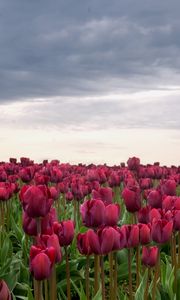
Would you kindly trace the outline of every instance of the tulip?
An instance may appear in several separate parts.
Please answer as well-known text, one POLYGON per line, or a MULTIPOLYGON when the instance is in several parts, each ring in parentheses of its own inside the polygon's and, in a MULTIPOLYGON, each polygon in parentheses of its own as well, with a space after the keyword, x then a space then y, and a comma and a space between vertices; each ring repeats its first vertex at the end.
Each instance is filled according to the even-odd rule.
POLYGON ((0 167, 0 182, 5 182, 6 181, 8 176, 7 175, 6 171, 4 170, 5 169, 0 167))
POLYGON ((84 255, 91 255, 92 253, 92 252, 89 241, 88 232, 84 232, 86 233, 79 233, 77 236, 77 246, 80 253, 84 255))
POLYGON ((51 234, 53 235, 42 235, 37 237, 36 240, 36 246, 40 247, 44 249, 48 248, 52 248, 52 246, 55 250, 55 263, 60 262, 62 259, 62 254, 59 242, 58 236, 55 234, 51 234))
POLYGON ((99 255, 104 255, 109 253, 114 250, 115 246, 119 241, 119 235, 117 231, 112 227, 104 227, 100 229, 99 229, 97 233, 91 229, 89 229, 87 233, 89 240, 90 247, 93 253, 99 255))
POLYGON ((121 230, 126 239, 126 243, 125 247, 130 248, 136 247, 138 246, 140 241, 139 238, 139 226, 135 224, 131 225, 123 225, 121 228, 121 230))
POLYGON ((31 181, 32 180, 34 176, 35 170, 33 166, 27 166, 29 167, 22 168, 19 172, 19 176, 22 181, 26 183, 31 181))
POLYGON ((57 183, 61 181, 63 176, 62 172, 61 171, 58 167, 54 166, 51 170, 50 168, 50 181, 54 183, 57 183))
POLYGON ((113 226, 116 225, 120 217, 120 208, 119 204, 110 204, 105 207, 105 225, 109 226, 113 226))
POLYGON ((51 197, 53 200, 57 200, 59 198, 59 194, 60 194, 56 187, 52 186, 48 189, 50 190, 51 197))
POLYGON ((0 280, 0 300, 11 300, 11 295, 8 287, 5 281, 1 279, 0 280))
POLYGON ((30 186, 26 185, 22 187, 22 188, 19 195, 23 206, 23 208, 30 217, 35 218, 42 217, 46 216, 50 209, 53 202, 49 189, 44 185, 34 186, 30 186))
POLYGON ((71 191, 68 191, 65 195, 66 201, 72 201, 73 199, 73 195, 71 191))
POLYGON ((68 221, 63 221, 59 223, 58 222, 54 222, 53 227, 54 231, 57 235, 59 239, 60 245, 63 246, 67 246, 71 244, 74 237, 74 222, 71 220, 66 220, 68 221))
POLYGON ((129 158, 127 162, 128 167, 130 170, 134 170, 137 171, 139 169, 140 165, 140 159, 136 157, 131 157, 133 158, 129 158))
POLYGON ((151 242, 151 226, 146 224, 138 224, 139 228, 139 231, 140 243, 143 245, 147 244, 151 242))
POLYGON ((173 215, 173 226, 174 230, 179 231, 180 231, 180 210, 174 210, 173 215))
POLYGON ((144 190, 144 189, 148 189, 152 187, 153 185, 152 180, 149 178, 142 178, 144 179, 140 179, 140 188, 144 190))
POLYGON ((0 182, 0 202, 1 200, 4 201, 9 200, 12 195, 12 188, 11 183, 5 182, 0 182))
POLYGON ((40 173, 35 173, 34 178, 34 182, 35 180, 36 185, 48 185, 49 180, 50 182, 50 177, 48 175, 44 175, 40 173))
POLYGON ((30 253, 30 270, 32 274, 36 280, 42 280, 47 279, 50 277, 53 264, 54 264, 56 255, 56 251, 55 251, 54 247, 51 247, 44 250, 44 249, 34 246, 31 246, 30 253))
POLYGON ((139 223, 149 224, 148 223, 150 222, 149 215, 151 209, 150 206, 146 206, 144 207, 143 207, 138 211, 138 215, 137 213, 139 223))
POLYGON ((151 232, 152 236, 152 240, 160 244, 162 244, 168 242, 171 236, 173 227, 173 223, 172 221, 168 221, 164 219, 156 220, 154 219, 152 222, 151 232))
POLYGON ((82 218, 83 224, 88 227, 96 227, 100 226, 104 224, 105 216, 105 206, 103 202, 103 201, 96 199, 98 200, 88 200, 83 203, 80 207, 80 210, 82 218))
POLYGON ((157 220, 161 219, 162 217, 161 211, 162 213, 161 209, 158 209, 154 208, 150 210, 149 215, 149 219, 151 223, 152 223, 154 219, 157 220))
POLYGON ((114 172, 116 171, 112 172, 108 180, 109 186, 113 187, 120 186, 121 179, 120 175, 116 172, 114 172))
POLYGON ((156 190, 153 190, 148 194, 147 201, 148 199, 148 203, 151 207, 156 208, 161 208, 162 206, 162 196, 160 192, 161 191, 156 190))
POLYGON ((94 190, 92 192, 93 199, 101 199, 104 203, 106 205, 111 204, 113 200, 113 192, 111 188, 109 187, 102 187, 101 189, 100 187, 98 191, 94 190))
POLYGON ((128 187, 124 188, 123 193, 122 191, 122 196, 124 200, 126 207, 126 208, 129 212, 133 213, 139 210, 141 206, 141 202, 140 191, 139 189, 135 187, 131 188, 126 188, 128 187))
POLYGON ((143 246, 142 249, 142 262, 145 266, 149 267, 153 267, 157 264, 158 258, 158 252, 159 250, 157 246, 149 247, 147 247, 143 246))
POLYGON ((162 205, 162 209, 163 207, 166 211, 169 210, 175 209, 180 210, 180 197, 174 196, 165 196, 163 199, 162 205))
POLYGON ((161 190, 162 194, 167 195, 173 196, 176 195, 176 182, 173 180, 169 180, 171 179, 163 181, 161 183, 161 190))

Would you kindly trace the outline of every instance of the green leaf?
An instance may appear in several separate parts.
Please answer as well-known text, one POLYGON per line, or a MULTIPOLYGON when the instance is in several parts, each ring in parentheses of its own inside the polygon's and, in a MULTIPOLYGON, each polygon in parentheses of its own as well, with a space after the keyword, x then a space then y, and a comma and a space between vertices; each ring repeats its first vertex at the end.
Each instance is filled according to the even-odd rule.
POLYGON ((147 268, 141 280, 141 282, 135 294, 135 300, 143 300, 144 298, 144 294, 147 282, 147 279, 148 275, 147 277, 148 271, 148 270, 147 268))
POLYGON ((94 296, 92 300, 101 300, 102 299, 102 295, 101 286, 98 291, 95 296, 94 296))

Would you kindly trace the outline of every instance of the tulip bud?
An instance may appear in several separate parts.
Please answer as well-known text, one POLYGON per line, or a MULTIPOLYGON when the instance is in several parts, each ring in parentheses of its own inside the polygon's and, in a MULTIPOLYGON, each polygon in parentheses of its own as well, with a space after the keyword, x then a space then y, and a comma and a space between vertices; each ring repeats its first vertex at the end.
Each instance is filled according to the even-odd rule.
POLYGON ((150 206, 144 206, 146 207, 142 207, 138 212, 138 219, 139 223, 149 224, 148 223, 150 222, 149 215, 150 210, 151 210, 150 206))
POLYGON ((162 194, 166 195, 170 195, 172 196, 176 195, 176 182, 173 180, 169 179, 169 180, 162 181, 161 186, 161 190, 162 194))
POLYGON ((32 274, 36 280, 42 280, 50 278, 52 267, 55 261, 56 253, 55 249, 52 247, 45 249, 47 250, 43 250, 40 248, 35 246, 31 246, 30 253, 30 270, 32 274))
POLYGON ((139 231, 140 243, 143 245, 147 244, 151 242, 151 225, 149 224, 150 225, 144 224, 138 224, 139 228, 139 231))
POLYGON ((92 253, 92 251, 90 245, 89 238, 87 232, 81 234, 80 232, 77 236, 77 246, 80 253, 84 255, 91 255, 92 253))
POLYGON ((157 246, 151 247, 147 247, 143 246, 142 249, 142 264, 143 264, 148 267, 154 267, 156 265, 158 258, 158 251, 159 251, 157 246))
POLYGON ((74 237, 74 222, 71 220, 66 220, 68 221, 63 221, 59 223, 55 221, 53 225, 54 231, 57 235, 59 239, 59 242, 61 246, 66 246, 70 245, 74 237))
POLYGON ((156 208, 161 208, 162 206, 162 197, 161 193, 157 190, 153 190, 148 194, 147 201, 148 199, 148 203, 151 207, 156 208))
POLYGON ((9 289, 5 281, 1 279, 0 280, 0 300, 11 300, 11 297, 9 289))
POLYGON ((93 253, 96 254, 100 255, 105 255, 109 253, 114 250, 117 250, 117 245, 119 245, 119 233, 112 227, 103 227, 96 232, 98 233, 95 232, 91 229, 89 229, 87 233, 88 235, 90 247, 93 253))
POLYGON ((141 206, 140 190, 135 188, 126 188, 128 187, 124 188, 123 193, 122 191, 122 196, 124 200, 126 207, 126 208, 129 212, 133 213, 139 210, 141 206))
POLYGON ((20 199, 22 203, 23 207, 23 208, 30 217, 35 218, 42 217, 46 216, 50 209, 53 202, 49 189, 44 185, 40 185, 38 186, 23 186, 20 192, 20 199))
POLYGON ((139 169, 140 165, 140 159, 136 157, 131 157, 133 158, 129 158, 127 162, 128 168, 131 170, 136 170, 137 171, 139 169))
POLYGON ((173 227, 173 223, 172 221, 168 221, 164 219, 156 220, 154 219, 152 222, 151 232, 152 236, 152 240, 158 243, 162 244, 168 242, 171 236, 173 227))
POLYGON ((109 187, 100 187, 98 191, 94 190, 92 192, 93 199, 101 199, 104 203, 105 205, 112 204, 113 198, 113 192, 111 188, 109 187))
POLYGON ((180 231, 180 210, 175 210, 173 213, 173 226, 174 230, 179 231, 180 231))
POLYGON ((104 224, 105 214, 105 206, 103 202, 103 201, 96 199, 98 200, 88 200, 83 203, 80 208, 83 224, 88 227, 96 227, 100 226, 104 224))
POLYGON ((119 219, 120 215, 120 208, 119 204, 110 204, 105 207, 105 225, 109 226, 113 226, 116 225, 119 219))
POLYGON ((139 229, 138 225, 134 224, 136 225, 123 225, 121 228, 121 230, 126 237, 126 245, 125 245, 127 248, 136 247, 138 246, 140 241, 139 240, 139 229))

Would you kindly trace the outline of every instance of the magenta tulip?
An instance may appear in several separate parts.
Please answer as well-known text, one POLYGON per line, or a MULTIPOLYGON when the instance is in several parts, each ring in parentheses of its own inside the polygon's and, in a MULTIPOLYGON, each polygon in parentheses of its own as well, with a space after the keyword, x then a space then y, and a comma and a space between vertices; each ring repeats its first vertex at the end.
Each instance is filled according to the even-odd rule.
POLYGON ((111 188, 109 187, 100 187, 98 191, 94 190, 92 192, 93 199, 101 199, 104 203, 106 205, 111 204, 113 200, 113 192, 111 188))
POLYGON ((113 226, 116 225, 120 217, 120 208, 119 204, 110 204, 105 207, 105 225, 109 226, 113 226))
POLYGON ((25 186, 27 185, 23 186, 20 192, 20 199, 22 203, 23 207, 23 208, 30 217, 35 218, 42 217, 46 216, 49 211, 53 202, 49 189, 45 185, 33 186, 25 186))
POLYGON ((125 247, 129 248, 133 247, 137 247, 138 246, 140 242, 139 237, 139 229, 138 225, 134 224, 132 225, 123 225, 121 228, 121 230, 126 239, 126 243, 125 247))
POLYGON ((47 279, 50 277, 53 264, 54 264, 56 255, 56 251, 55 251, 54 247, 52 247, 45 249, 45 250, 35 246, 31 246, 30 253, 30 270, 32 274, 36 280, 42 280, 47 279))
POLYGON ((5 281, 1 279, 0 280, 0 300, 11 300, 11 295, 8 287, 5 281))
POLYGON ((142 249, 142 262, 145 266, 150 267, 154 267, 156 265, 158 258, 158 251, 159 251, 157 246, 149 247, 147 247, 143 246, 142 249))
POLYGON ((54 222, 53 227, 54 231, 57 235, 59 239, 60 245, 63 246, 67 246, 71 244, 74 237, 74 222, 71 220, 67 220, 59 223, 58 222, 54 222))
POLYGON ((162 244, 168 242, 171 236, 173 227, 173 223, 172 221, 168 221, 164 219, 159 219, 161 220, 153 220, 152 223, 151 232, 152 236, 152 240, 160 244, 162 244))
POLYGON ((92 253, 92 251, 90 245, 88 234, 88 232, 84 232, 86 233, 79 233, 77 236, 77 246, 80 253, 84 255, 91 255, 92 253))
POLYGON ((148 195, 147 197, 148 203, 151 207, 156 208, 161 208, 162 206, 162 196, 160 192, 161 191, 156 190, 152 190, 148 195))
POLYGON ((140 241, 141 245, 143 245, 147 244, 151 242, 151 226, 150 224, 146 225, 148 224, 138 224, 139 228, 139 233, 140 241))
POLYGON ((88 227, 96 227, 100 226, 104 224, 105 216, 105 206, 102 200, 87 200, 80 206, 80 210, 82 218, 83 224, 88 227))
POLYGON ((129 212, 133 213, 139 210, 141 206, 141 198, 140 191, 139 189, 135 187, 131 188, 126 188, 128 187, 124 188, 123 193, 122 191, 122 196, 124 200, 126 207, 126 208, 129 212))

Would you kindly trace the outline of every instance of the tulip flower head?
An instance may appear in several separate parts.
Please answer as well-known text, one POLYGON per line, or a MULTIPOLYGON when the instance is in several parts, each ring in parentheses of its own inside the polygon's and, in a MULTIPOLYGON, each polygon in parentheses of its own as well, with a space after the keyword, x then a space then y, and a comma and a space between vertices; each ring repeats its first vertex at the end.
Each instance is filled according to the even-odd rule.
POLYGON ((94 199, 92 200, 88 200, 83 203, 80 207, 80 209, 82 220, 84 225, 88 227, 96 227, 100 226, 104 224, 105 216, 105 206, 102 200, 98 199, 94 199))
POLYGON ((53 200, 50 192, 47 186, 43 185, 35 186, 30 186, 27 185, 23 186, 20 192, 20 199, 23 206, 24 211, 32 218, 45 217, 50 210, 53 200))
POLYGON ((71 220, 67 220, 59 223, 58 222, 54 222, 53 227, 54 231, 57 235, 59 239, 59 242, 61 246, 67 246, 71 244, 74 237, 74 222, 71 220))
POLYGON ((143 264, 148 267, 154 267, 156 265, 158 258, 158 252, 159 250, 157 246, 152 247, 148 247, 144 246, 142 248, 142 264, 143 264))
POLYGON ((1 279, 0 280, 0 300, 11 300, 11 295, 8 287, 5 281, 1 279))
POLYGON ((47 279, 50 277, 52 268, 55 262, 56 255, 56 251, 54 247, 52 247, 44 249, 40 247, 32 246, 31 245, 30 252, 30 270, 33 276, 36 280, 42 280, 47 279))

